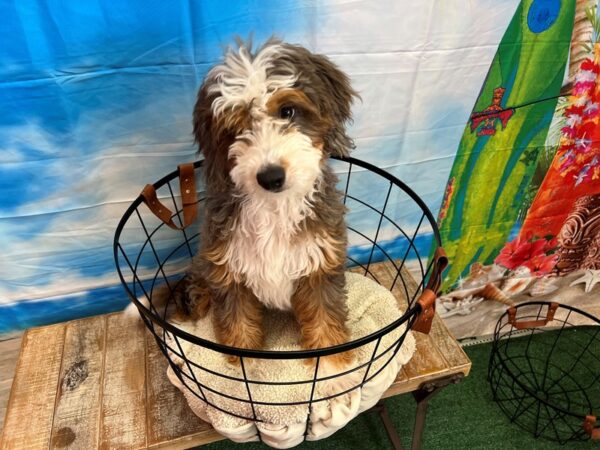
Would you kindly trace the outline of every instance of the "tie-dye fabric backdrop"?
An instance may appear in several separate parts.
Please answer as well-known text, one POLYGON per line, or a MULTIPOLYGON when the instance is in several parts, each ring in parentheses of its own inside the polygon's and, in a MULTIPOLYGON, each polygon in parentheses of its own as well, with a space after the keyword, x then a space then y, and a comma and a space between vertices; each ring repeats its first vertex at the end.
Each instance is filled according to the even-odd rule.
MULTIPOLYGON (((121 309, 128 303, 117 278, 112 257, 112 238, 119 218, 143 185, 173 170, 176 165, 196 158, 191 132, 191 114, 196 92, 207 69, 221 56, 223 46, 232 43, 234 35, 250 36, 259 43, 273 34, 329 56, 350 75, 363 100, 355 106, 351 133, 357 145, 354 155, 384 168, 408 183, 438 216, 453 261, 445 287, 450 291, 478 260, 487 268, 507 242, 516 236, 524 215, 519 206, 531 192, 527 188, 542 177, 537 161, 554 157, 543 152, 561 89, 567 84, 576 5, 582 12, 591 3, 572 0, 508 0, 318 1, 296 0, 260 2, 239 0, 184 2, 134 1, 60 2, 4 1, 0 21, 1 58, 0 80, 0 334, 31 326, 121 309), (554 98, 544 103, 531 103, 544 97, 554 98)), ((462 298, 447 300, 441 310, 463 318, 478 307, 462 298)), ((421 253, 429 252, 430 241, 421 242, 421 253)))

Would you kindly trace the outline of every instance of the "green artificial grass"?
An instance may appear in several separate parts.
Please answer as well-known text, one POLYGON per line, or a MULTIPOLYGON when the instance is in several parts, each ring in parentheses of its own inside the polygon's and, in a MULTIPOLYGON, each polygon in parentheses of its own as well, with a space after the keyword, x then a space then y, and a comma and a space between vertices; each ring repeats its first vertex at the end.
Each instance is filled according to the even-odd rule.
MULTIPOLYGON (((426 450, 517 449, 531 450, 536 449, 600 449, 600 441, 573 442, 562 446, 557 443, 535 438, 529 433, 512 424, 492 399, 491 391, 486 379, 491 343, 464 348, 473 364, 471 374, 459 384, 449 386, 441 391, 430 401, 422 448, 426 450)), ((346 426, 329 438, 315 442, 306 442, 296 447, 298 449, 329 449, 327 450, 372 449, 383 450, 392 448, 388 440, 378 415, 372 412, 366 412, 357 417, 346 426)), ((396 427, 406 449, 410 448, 412 427, 414 419, 415 405, 411 395, 404 395, 385 400, 392 420, 396 427)), ((241 449, 248 450, 268 449, 266 445, 256 443, 236 444, 229 441, 222 441, 201 448, 205 450, 241 449)))

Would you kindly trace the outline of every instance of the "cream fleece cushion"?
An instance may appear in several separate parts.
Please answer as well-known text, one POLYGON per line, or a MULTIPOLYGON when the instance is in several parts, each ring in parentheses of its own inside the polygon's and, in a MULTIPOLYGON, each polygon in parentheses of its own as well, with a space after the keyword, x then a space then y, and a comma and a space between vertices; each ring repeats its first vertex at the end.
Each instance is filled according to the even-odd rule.
MULTIPOLYGON (((305 402, 310 398, 312 383, 279 385, 250 383, 250 395, 255 403, 254 414, 250 403, 228 398, 218 393, 248 401, 249 395, 245 383, 220 377, 192 365, 193 377, 187 364, 175 355, 170 355, 188 377, 183 376, 189 389, 184 386, 170 367, 167 372, 170 381, 182 391, 195 414, 212 425, 219 433, 236 442, 258 441, 257 428, 261 433, 262 441, 275 448, 290 448, 302 442, 307 428, 308 405, 262 405, 258 403, 282 403, 305 402), (197 395, 204 396, 221 410, 205 404, 197 395), (206 387, 200 392, 192 377, 206 387), (237 417, 226 412, 246 417, 257 417, 257 421, 237 417)), ((415 340, 409 331, 399 349, 395 343, 406 331, 404 324, 381 338, 376 355, 383 355, 368 367, 368 378, 374 377, 360 388, 330 400, 317 401, 330 394, 331 384, 341 379, 317 382, 306 439, 317 440, 329 436, 345 425, 358 414, 375 405, 385 391, 393 382, 402 366, 409 361, 415 350, 415 340)), ((353 340, 377 331, 399 318, 402 314, 392 293, 374 281, 358 274, 346 272, 346 283, 348 294, 349 317, 348 324, 353 340)), ((313 380, 315 364, 302 359, 290 360, 244 359, 247 378, 254 381, 284 382, 313 380)), ((299 350, 300 331, 296 322, 290 314, 270 310, 266 315, 264 325, 266 331, 265 350, 299 350)), ((184 341, 179 341, 186 358, 209 370, 236 378, 243 378, 242 367, 228 363, 224 355, 184 341)), ((208 340, 216 341, 210 315, 199 321, 177 323, 178 327, 190 333, 208 340)), ((353 367, 370 362, 376 345, 375 341, 355 349, 353 367)), ((367 369, 367 365, 353 373, 343 376, 346 385, 352 386, 361 382, 367 369)), ((323 371, 327 366, 322 363, 318 377, 333 375, 323 371)), ((171 348, 178 350, 176 342, 170 342, 171 348)))

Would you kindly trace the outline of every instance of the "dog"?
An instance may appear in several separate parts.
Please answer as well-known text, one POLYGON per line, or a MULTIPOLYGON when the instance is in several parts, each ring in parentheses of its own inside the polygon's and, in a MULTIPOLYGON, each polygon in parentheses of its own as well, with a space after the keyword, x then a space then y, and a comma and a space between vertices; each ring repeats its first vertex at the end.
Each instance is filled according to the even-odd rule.
MULTIPOLYGON (((186 275, 185 293, 196 314, 202 317, 211 307, 216 334, 221 344, 244 349, 261 349, 266 330, 262 326, 263 313, 269 308, 292 312, 299 323, 303 349, 318 349, 348 342, 345 270, 347 240, 343 194, 336 188, 337 178, 328 164, 329 156, 347 156, 354 144, 347 134, 346 125, 351 119, 351 105, 358 96, 346 75, 325 56, 314 54, 303 47, 272 39, 254 51, 242 42, 226 51, 223 60, 208 72, 198 93, 193 115, 194 136, 204 157, 203 176, 205 187, 204 218, 201 233, 201 246, 186 275)), ((333 374, 345 370, 352 360, 351 351, 322 358, 319 374, 333 374)), ((341 390, 338 382, 334 390, 341 390)))

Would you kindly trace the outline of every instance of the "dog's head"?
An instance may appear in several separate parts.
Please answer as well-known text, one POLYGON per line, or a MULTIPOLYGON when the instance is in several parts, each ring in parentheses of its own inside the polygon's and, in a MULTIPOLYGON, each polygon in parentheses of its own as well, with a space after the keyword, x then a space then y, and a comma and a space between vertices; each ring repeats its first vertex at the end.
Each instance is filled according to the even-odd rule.
POLYGON ((222 62, 209 71, 199 92, 194 112, 194 134, 205 159, 207 182, 223 188, 231 181, 241 195, 265 198, 276 196, 307 196, 314 190, 321 173, 324 159, 329 155, 347 155, 353 143, 346 133, 345 125, 351 118, 351 103, 356 94, 350 85, 348 77, 324 56, 313 54, 302 47, 271 40, 254 52, 246 45, 240 44, 238 50, 229 49, 222 62))

